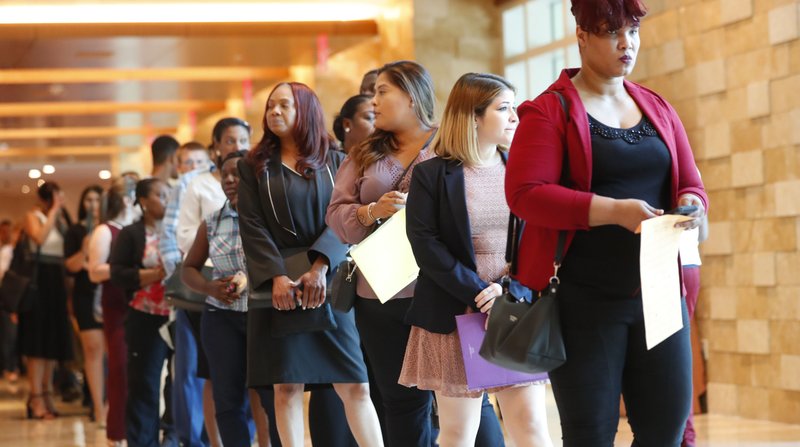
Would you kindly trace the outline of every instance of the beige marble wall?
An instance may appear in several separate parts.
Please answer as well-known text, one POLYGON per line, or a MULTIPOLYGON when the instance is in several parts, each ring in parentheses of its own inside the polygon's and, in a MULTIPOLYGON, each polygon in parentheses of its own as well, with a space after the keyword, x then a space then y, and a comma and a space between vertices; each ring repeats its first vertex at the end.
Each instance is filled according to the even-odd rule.
POLYGON ((414 58, 429 70, 434 80, 437 102, 437 116, 441 115, 451 88, 460 76, 468 72, 489 72, 502 74, 501 45, 501 31, 500 11, 491 0, 413 0, 414 7, 413 26, 414 58))
POLYGON ((800 218, 800 35, 800 3, 796 0, 650 0, 650 12, 641 29, 642 47, 634 78, 666 96, 676 108, 686 127, 711 201, 710 238, 703 246, 702 289, 698 309, 699 327, 707 348, 708 400, 710 412, 800 424, 800 218))

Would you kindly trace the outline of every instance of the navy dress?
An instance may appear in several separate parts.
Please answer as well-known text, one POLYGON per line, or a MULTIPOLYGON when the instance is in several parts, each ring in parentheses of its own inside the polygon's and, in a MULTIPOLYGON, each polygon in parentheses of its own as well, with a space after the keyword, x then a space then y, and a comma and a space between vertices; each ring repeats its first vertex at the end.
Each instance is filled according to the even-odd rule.
MULTIPOLYGON (((276 275, 285 273, 279 250, 308 247, 309 260, 313 261, 319 255, 325 256, 333 268, 344 258, 347 248, 325 224, 325 215, 333 188, 333 178, 343 157, 341 153, 330 151, 327 165, 316 171, 311 178, 305 178, 282 164, 279 154, 273 154, 265 172, 258 181, 252 166, 245 161, 239 163, 241 177, 239 195, 240 230, 247 262, 249 278, 252 286, 262 285, 276 275)), ((284 383, 325 384, 334 383, 367 383, 367 375, 352 311, 347 313, 334 312, 338 330, 304 333, 274 339, 270 333, 271 312, 280 312, 274 309, 251 309, 248 313, 248 386, 255 387, 284 383)))

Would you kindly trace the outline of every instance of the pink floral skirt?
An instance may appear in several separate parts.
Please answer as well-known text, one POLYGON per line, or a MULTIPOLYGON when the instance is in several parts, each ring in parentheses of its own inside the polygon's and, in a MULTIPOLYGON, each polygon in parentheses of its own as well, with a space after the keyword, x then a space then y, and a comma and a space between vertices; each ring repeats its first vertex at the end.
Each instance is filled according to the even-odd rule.
POLYGON ((398 383, 405 386, 434 391, 448 397, 476 398, 481 397, 484 392, 492 393, 514 387, 527 386, 528 383, 497 387, 479 390, 468 390, 465 369, 460 342, 457 330, 447 334, 441 334, 429 332, 414 325, 411 330, 398 383))

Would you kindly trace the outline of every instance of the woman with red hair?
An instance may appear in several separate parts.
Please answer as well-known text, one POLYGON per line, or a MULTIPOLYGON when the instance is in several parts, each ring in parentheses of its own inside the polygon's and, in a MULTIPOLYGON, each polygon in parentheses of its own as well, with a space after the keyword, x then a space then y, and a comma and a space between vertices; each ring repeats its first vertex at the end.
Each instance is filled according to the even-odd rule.
POLYGON ((683 305, 683 328, 650 350, 646 349, 640 274, 640 237, 636 232, 641 222, 680 205, 693 205, 692 219, 677 225, 686 229, 698 227, 709 204, 682 124, 674 109, 658 94, 624 79, 633 69, 640 44, 639 25, 647 10, 639 0, 572 0, 572 10, 578 25, 576 33, 581 57, 581 69, 566 69, 546 93, 519 106, 520 123, 511 147, 506 176, 506 195, 511 210, 526 222, 520 250, 518 279, 532 289, 541 290, 553 274, 553 261, 561 230, 566 232, 565 255, 557 273, 561 283, 558 296, 567 363, 549 373, 561 419, 564 446, 613 446, 619 418, 619 395, 624 397, 635 445, 678 447, 691 405, 691 351, 685 301, 683 305))
MULTIPOLYGON (((276 327, 288 318, 303 319, 309 315, 304 313, 325 306, 326 284, 334 266, 343 261, 348 247, 325 225, 325 213, 332 194, 334 177, 345 155, 335 149, 335 142, 325 129, 322 108, 316 95, 304 83, 280 83, 270 94, 263 119, 264 137, 244 162, 240 162, 239 206, 240 228, 251 289, 272 289, 272 309, 249 309, 248 326, 248 384, 252 387, 274 387, 276 420, 282 446, 304 446, 303 390, 305 384, 331 384, 342 400, 350 429, 359 445, 383 446, 377 415, 370 399, 367 375, 352 311, 345 313, 332 310, 337 328, 273 337, 276 327), (298 277, 290 277, 287 267, 290 252, 305 254, 311 264, 310 269, 298 277)), ((336 445, 332 439, 320 439, 322 445, 336 445)), ((313 432, 314 414, 310 415, 313 432)), ((323 419, 336 415, 328 413, 323 419)))

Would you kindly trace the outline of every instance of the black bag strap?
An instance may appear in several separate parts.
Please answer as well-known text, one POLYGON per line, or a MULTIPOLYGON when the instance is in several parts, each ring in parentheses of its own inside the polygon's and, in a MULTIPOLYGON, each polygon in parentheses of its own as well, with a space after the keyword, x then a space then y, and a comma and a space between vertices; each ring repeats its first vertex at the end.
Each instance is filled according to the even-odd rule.
MULTIPOLYGON (((509 270, 509 275, 512 276, 516 275, 518 262, 519 247, 525 223, 525 222, 510 212, 507 240, 506 257, 505 257, 509 270)), ((567 231, 561 230, 559 234, 556 250, 554 257, 554 273, 550 281, 558 281, 557 273, 563 259, 564 250, 566 243, 567 231)), ((568 183, 570 174, 569 166, 568 151, 565 142, 563 153, 562 169, 561 178, 559 183, 563 185, 568 183)), ((558 91, 551 91, 543 92, 543 94, 554 94, 559 98, 565 117, 566 123, 570 122, 569 108, 568 104, 562 94, 558 91)))

